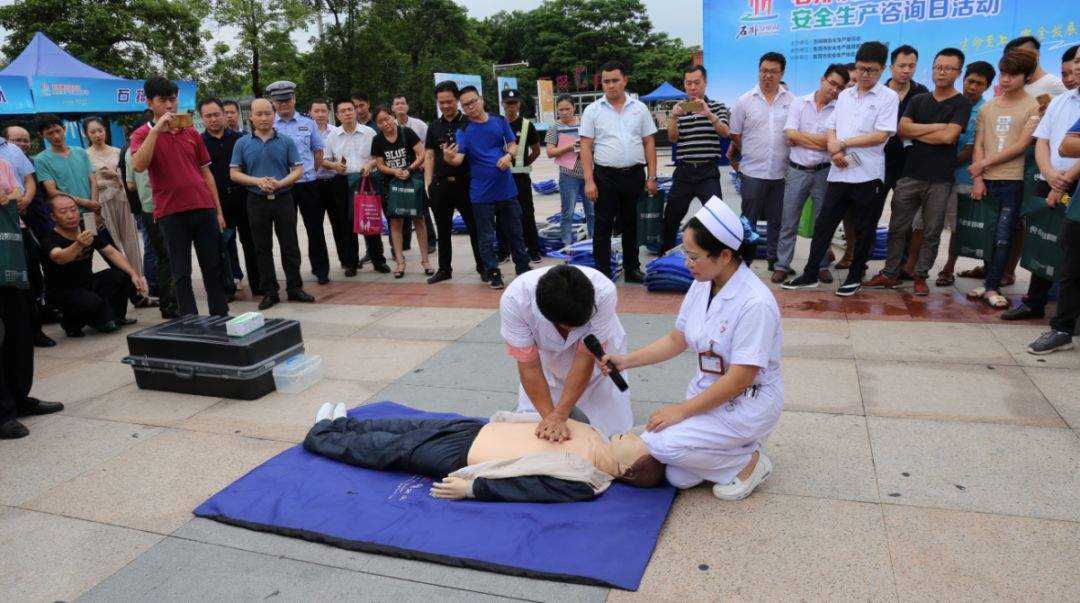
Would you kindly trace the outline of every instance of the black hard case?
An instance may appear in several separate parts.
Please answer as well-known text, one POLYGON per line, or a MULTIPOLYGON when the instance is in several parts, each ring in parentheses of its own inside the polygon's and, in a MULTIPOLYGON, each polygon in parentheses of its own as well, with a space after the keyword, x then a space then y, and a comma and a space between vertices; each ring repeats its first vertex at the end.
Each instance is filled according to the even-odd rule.
POLYGON ((258 398, 275 390, 272 369, 278 363, 304 350, 299 321, 279 319, 267 319, 263 327, 242 337, 229 337, 226 332, 227 317, 189 316, 143 329, 128 336, 129 355, 122 360, 133 367, 137 385, 141 388, 209 396, 249 400, 258 398))

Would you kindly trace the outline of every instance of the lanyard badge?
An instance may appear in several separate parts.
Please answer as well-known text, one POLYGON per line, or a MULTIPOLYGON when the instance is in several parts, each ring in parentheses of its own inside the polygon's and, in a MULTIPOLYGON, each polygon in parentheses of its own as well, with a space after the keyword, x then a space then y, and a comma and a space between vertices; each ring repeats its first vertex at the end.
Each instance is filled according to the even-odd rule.
POLYGON ((722 356, 716 354, 713 350, 713 343, 711 340, 708 352, 698 353, 699 368, 702 372, 707 373, 721 375, 726 374, 726 367, 722 356))

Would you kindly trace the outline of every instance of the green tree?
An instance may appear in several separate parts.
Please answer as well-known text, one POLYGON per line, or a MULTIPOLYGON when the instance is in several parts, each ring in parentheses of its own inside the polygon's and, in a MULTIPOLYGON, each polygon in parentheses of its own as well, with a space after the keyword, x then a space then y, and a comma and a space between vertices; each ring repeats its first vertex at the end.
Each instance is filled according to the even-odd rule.
POLYGON ((7 57, 13 58, 24 49, 36 31, 41 31, 80 60, 97 68, 117 76, 140 79, 159 72, 171 78, 194 78, 205 53, 201 22, 208 12, 208 3, 203 0, 19 0, 0 9, 0 26, 7 30, 8 36, 1 49, 7 57))
MULTIPOLYGON (((256 94, 261 94, 265 84, 272 81, 269 77, 276 67, 271 65, 265 70, 271 73, 264 73, 264 63, 269 57, 271 64, 276 59, 282 62, 278 51, 287 51, 292 44, 290 39, 287 44, 282 38, 288 39, 290 31, 305 26, 312 13, 312 6, 302 0, 213 0, 213 18, 220 26, 237 28, 237 39, 232 56, 238 66, 245 69, 250 75, 250 89, 256 94)), ((291 51, 296 54, 294 45, 291 51)))

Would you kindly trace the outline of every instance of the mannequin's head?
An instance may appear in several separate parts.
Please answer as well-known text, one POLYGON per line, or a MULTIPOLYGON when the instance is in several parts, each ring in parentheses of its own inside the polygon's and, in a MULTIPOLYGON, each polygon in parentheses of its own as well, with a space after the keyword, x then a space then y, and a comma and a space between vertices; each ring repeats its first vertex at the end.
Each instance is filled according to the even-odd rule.
POLYGON ((660 485, 663 481, 665 473, 664 465, 652 456, 643 440, 638 435, 631 433, 612 435, 611 442, 611 451, 619 465, 620 475, 616 476, 617 480, 637 487, 650 488, 660 485))

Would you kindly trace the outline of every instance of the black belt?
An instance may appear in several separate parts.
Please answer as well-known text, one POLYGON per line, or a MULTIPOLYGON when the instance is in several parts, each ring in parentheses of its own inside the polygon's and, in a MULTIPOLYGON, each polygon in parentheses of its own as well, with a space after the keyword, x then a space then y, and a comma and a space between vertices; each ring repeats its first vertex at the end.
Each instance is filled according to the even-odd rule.
POLYGON ((643 169, 645 166, 641 164, 637 164, 633 166, 620 168, 618 167, 613 167, 605 166, 597 164, 595 168, 600 169, 625 173, 643 169))
POLYGON ((797 164, 790 160, 788 160, 788 165, 793 168, 801 171, 808 172, 816 172, 827 168, 831 166, 831 163, 827 162, 815 165, 816 166, 804 166, 797 164))
POLYGON ((695 168, 702 167, 716 167, 718 160, 708 161, 697 161, 683 160, 679 160, 675 163, 677 167, 686 166, 695 168))

